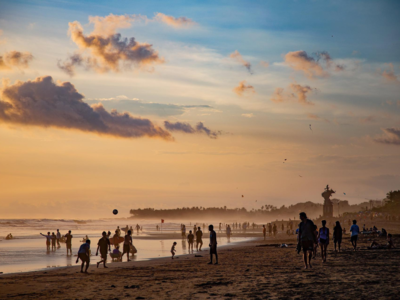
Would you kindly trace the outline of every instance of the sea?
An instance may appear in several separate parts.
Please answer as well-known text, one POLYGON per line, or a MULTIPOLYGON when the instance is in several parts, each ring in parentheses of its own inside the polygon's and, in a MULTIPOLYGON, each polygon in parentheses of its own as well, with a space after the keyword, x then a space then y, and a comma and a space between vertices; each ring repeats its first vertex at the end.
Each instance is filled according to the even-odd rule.
MULTIPOLYGON (((133 243, 138 252, 134 255, 133 260, 140 261, 171 256, 170 250, 174 241, 177 241, 176 256, 189 254, 186 239, 172 239, 170 233, 180 233, 181 223, 166 222, 162 224, 147 220, 115 219, 89 220, 19 219, 0 219, 0 274, 35 271, 76 265, 76 254, 86 234, 91 241, 91 264, 95 264, 101 258, 95 256, 98 241, 103 231, 114 233, 118 226, 122 228, 139 225, 142 229, 133 233, 133 243), (50 251, 46 250, 46 238, 39 234, 55 233, 58 228, 63 236, 70 230, 73 236, 72 243, 72 255, 67 255, 65 242, 60 247, 50 251), (4 239, 10 232, 14 239, 8 240, 4 239), (162 237, 155 239, 150 238, 155 234, 162 237), (163 226, 157 231, 156 226, 163 226)), ((232 237, 228 240, 224 234, 217 234, 217 239, 219 247, 242 242, 252 238, 232 237)), ((206 227, 203 231, 203 250, 208 250, 208 231, 206 227)), ((194 223, 185 223, 187 230, 193 229, 194 223)), ((199 254, 207 255, 206 251, 199 254)), ((202 227, 201 223, 196 224, 202 227)))

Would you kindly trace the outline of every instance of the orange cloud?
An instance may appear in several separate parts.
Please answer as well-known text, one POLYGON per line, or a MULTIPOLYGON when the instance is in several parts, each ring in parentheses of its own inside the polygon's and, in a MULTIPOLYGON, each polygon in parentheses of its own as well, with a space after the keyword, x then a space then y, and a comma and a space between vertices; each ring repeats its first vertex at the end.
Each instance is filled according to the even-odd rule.
POLYGON ((284 90, 285 89, 277 87, 279 88, 276 88, 272 96, 271 97, 271 101, 276 102, 276 103, 283 102, 285 99, 284 94, 284 90))
POLYGON ((280 102, 289 101, 293 99, 296 99, 298 103, 305 105, 313 105, 315 104, 307 100, 308 94, 313 92, 313 89, 309 86, 305 85, 305 86, 300 85, 300 84, 293 83, 288 86, 286 93, 283 88, 276 88, 272 96, 271 97, 271 101, 278 103, 280 102))
POLYGON ((196 24, 197 23, 190 19, 185 17, 181 17, 175 18, 176 17, 166 15, 162 13, 157 13, 154 18, 155 21, 158 21, 166 24, 173 27, 178 28, 185 28, 190 27, 196 24))
POLYGON ((387 81, 394 82, 399 82, 398 79, 397 75, 394 72, 394 67, 392 63, 385 64, 389 70, 384 70, 381 74, 387 81))
POLYGON ((13 85, 7 85, 1 90, 0 113, 0 122, 29 126, 50 127, 65 129, 73 129, 86 132, 123 138, 156 137, 166 140, 171 140, 173 139, 170 133, 152 123, 149 119, 145 119, 133 116, 126 112, 120 113, 115 110, 109 112, 105 110, 102 104, 97 104, 90 106, 86 103, 82 101, 84 96, 78 92, 70 82, 66 82, 55 84, 51 76, 37 77, 35 80, 26 82, 18 81, 13 85))
POLYGON ((21 69, 25 69, 29 67, 29 63, 33 60, 33 55, 29 52, 9 51, 11 52, 7 52, 0 56, 0 70, 11 70, 15 67, 21 69))
POLYGON ((252 73, 251 66, 250 62, 246 61, 242 56, 236 49, 235 51, 228 56, 245 67, 251 73, 252 73))
POLYGON ((239 96, 243 96, 244 93, 256 93, 254 87, 250 85, 246 85, 246 81, 244 80, 245 81, 241 81, 238 86, 233 89, 234 92, 239 96))
POLYGON ((269 63, 269 62, 264 61, 260 61, 260 65, 266 68, 268 68, 270 64, 269 63))

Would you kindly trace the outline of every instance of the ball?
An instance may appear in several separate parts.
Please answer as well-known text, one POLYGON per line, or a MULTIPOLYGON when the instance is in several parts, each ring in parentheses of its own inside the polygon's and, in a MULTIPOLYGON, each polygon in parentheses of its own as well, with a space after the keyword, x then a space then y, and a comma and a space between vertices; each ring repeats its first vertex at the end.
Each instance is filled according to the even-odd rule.
POLYGON ((113 212, 114 215, 117 215, 118 214, 118 210, 116 209, 114 209, 113 212))

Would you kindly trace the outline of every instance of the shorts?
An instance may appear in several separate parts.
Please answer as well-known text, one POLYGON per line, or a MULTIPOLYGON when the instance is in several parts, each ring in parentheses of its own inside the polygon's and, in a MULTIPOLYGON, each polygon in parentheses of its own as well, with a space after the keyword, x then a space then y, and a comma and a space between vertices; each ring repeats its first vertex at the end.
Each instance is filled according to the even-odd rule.
POLYGON ((339 245, 342 241, 342 238, 334 238, 334 243, 339 243, 339 245))
POLYGON ((130 251, 130 245, 128 244, 124 244, 123 247, 123 252, 125 253, 129 253, 130 251))
POLYGON ((101 257, 102 259, 107 260, 107 251, 100 251, 101 257))
POLYGON ((66 245, 67 249, 72 249, 72 243, 67 243, 66 245))
POLYGON ((314 242, 312 241, 302 241, 301 243, 303 251, 304 252, 308 251, 312 251, 314 248, 314 242))
POLYGON ((83 262, 85 262, 90 263, 90 259, 88 255, 85 253, 79 253, 78 256, 82 261, 83 262))
POLYGON ((49 246, 50 246, 50 242, 48 241, 46 241, 46 245, 49 246))
POLYGON ((351 236, 351 242, 359 240, 358 239, 358 235, 353 235, 355 236, 351 236))
POLYGON ((319 241, 320 244, 323 245, 328 245, 329 243, 330 242, 326 239, 324 239, 320 238, 319 241))
POLYGON ((210 254, 217 254, 217 246, 215 245, 216 246, 211 246, 210 249, 210 254))
POLYGON ((199 244, 203 244, 202 240, 197 240, 196 243, 199 244))

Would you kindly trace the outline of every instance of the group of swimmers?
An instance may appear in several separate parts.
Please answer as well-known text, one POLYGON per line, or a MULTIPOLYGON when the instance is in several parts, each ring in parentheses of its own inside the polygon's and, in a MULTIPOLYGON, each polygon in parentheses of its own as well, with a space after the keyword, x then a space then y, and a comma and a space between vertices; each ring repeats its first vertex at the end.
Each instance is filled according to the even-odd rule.
POLYGON ((61 233, 60 232, 58 228, 56 234, 53 231, 51 235, 49 231, 46 236, 45 235, 41 233, 39 234, 46 238, 46 247, 49 252, 50 250, 50 246, 52 250, 56 250, 56 245, 57 243, 57 248, 61 248, 60 242, 64 237, 65 239, 67 252, 67 256, 69 252, 72 256, 72 239, 73 237, 70 229, 67 234, 62 237, 61 233))

